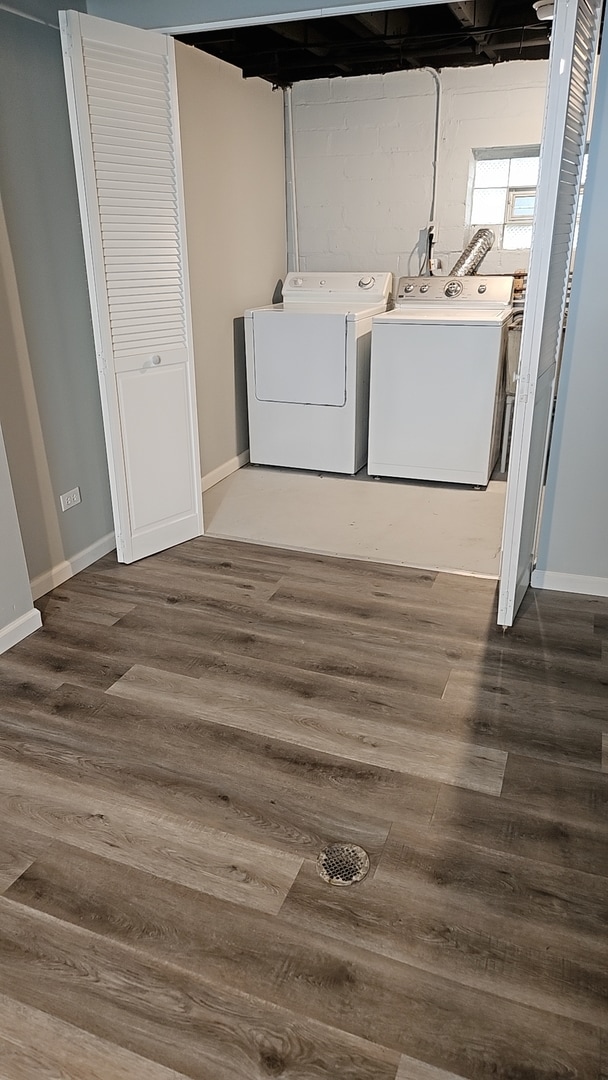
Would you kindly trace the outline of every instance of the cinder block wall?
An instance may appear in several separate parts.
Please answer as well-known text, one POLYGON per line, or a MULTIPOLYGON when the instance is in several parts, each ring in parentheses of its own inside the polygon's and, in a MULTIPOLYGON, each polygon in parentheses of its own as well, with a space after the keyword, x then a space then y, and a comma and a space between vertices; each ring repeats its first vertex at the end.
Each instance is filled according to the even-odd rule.
MULTIPOLYGON (((370 269, 391 270, 398 275, 418 272, 420 236, 428 221, 431 196, 435 98, 435 86, 431 74, 423 69, 380 76, 323 80, 297 84, 293 88, 294 130, 300 247, 303 269, 323 270, 370 269)), ((468 69, 447 69, 441 72, 442 106, 438 166, 435 256, 442 259, 446 272, 474 231, 466 226, 474 147, 534 145, 540 143, 547 71, 546 61, 518 62, 468 69)), ((528 264, 528 251, 491 251, 483 265, 488 273, 510 272, 528 264)))

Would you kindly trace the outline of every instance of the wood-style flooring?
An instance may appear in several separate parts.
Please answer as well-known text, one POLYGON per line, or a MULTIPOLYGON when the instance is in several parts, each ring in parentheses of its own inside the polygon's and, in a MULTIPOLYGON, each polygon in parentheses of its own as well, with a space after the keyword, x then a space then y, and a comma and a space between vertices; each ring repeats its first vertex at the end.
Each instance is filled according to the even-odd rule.
POLYGON ((495 583, 202 538, 129 567, 108 556, 41 600, 44 628, 0 659, 0 1080, 483 1080, 608 1080, 608 599, 530 592, 514 629, 505 635, 495 627, 495 583), (371 871, 361 884, 335 889, 316 873, 315 858, 325 844, 341 841, 362 845, 370 853, 371 871))

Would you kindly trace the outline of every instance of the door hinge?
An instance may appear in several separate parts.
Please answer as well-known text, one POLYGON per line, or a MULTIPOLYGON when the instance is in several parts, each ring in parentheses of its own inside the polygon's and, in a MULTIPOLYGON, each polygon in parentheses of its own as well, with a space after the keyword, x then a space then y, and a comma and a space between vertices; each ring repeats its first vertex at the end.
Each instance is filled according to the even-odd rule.
POLYGON ((530 375, 526 374, 525 376, 518 378, 518 398, 521 403, 524 404, 528 401, 530 389, 530 375))

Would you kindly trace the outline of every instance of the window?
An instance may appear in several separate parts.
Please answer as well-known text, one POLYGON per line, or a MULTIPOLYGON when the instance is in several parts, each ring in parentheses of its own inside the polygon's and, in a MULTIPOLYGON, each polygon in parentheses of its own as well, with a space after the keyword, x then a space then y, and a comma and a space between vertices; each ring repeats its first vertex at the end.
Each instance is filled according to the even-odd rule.
POLYGON ((539 169, 539 148, 530 146, 524 153, 520 152, 515 156, 508 156, 504 150, 496 152, 501 156, 487 157, 488 151, 477 151, 475 163, 470 222, 472 226, 491 226, 497 234, 497 244, 504 249, 525 249, 530 247, 539 169))
MULTIPOLYGON (((475 227, 486 226, 492 228, 496 234, 497 246, 509 250, 522 250, 530 247, 536 202, 536 194, 539 170, 539 146, 530 147, 475 150, 475 154, 471 206, 469 224, 475 227)), ((582 173, 581 196, 587 169, 587 154, 585 154, 582 173)), ((578 219, 580 215, 580 199, 574 238, 578 232, 578 219)))

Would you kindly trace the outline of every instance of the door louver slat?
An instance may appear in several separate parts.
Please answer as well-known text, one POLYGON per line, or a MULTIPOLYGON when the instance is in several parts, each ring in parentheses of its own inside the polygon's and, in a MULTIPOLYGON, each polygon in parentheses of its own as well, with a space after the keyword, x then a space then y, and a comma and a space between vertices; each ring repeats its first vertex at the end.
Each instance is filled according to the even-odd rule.
POLYGON ((186 336, 180 267, 180 244, 174 168, 172 157, 173 134, 166 93, 158 91, 159 77, 165 86, 168 81, 167 57, 145 58, 135 52, 129 53, 119 88, 112 88, 112 69, 117 67, 115 60, 108 64, 108 51, 85 43, 83 52, 89 96, 93 153, 98 172, 97 184, 108 293, 110 300, 110 324, 113 347, 118 357, 137 350, 154 352, 160 342, 177 346, 186 345, 186 336), (146 290, 139 289, 139 296, 150 302, 141 312, 136 333, 129 332, 134 323, 115 317, 114 305, 115 289, 126 277, 146 284, 146 290), (110 225, 118 208, 125 210, 133 204, 153 222, 159 206, 169 209, 160 234, 154 224, 143 227, 136 239, 119 231, 114 238, 110 225), (108 158, 116 156, 116 140, 125 139, 133 175, 106 176, 108 158), (171 299, 180 316, 168 322, 163 311, 152 306, 162 300, 157 289, 162 280, 164 299, 171 299), (165 158, 153 157, 154 172, 146 175, 147 159, 158 151, 165 152, 165 158), (148 74, 157 89, 148 90, 138 82, 138 75, 144 81, 148 74), (163 268, 162 277, 155 273, 145 276, 153 267, 156 257, 163 268), (148 110, 154 103, 154 121, 150 122, 148 110), (105 135, 113 148, 110 154, 106 151, 105 135))

